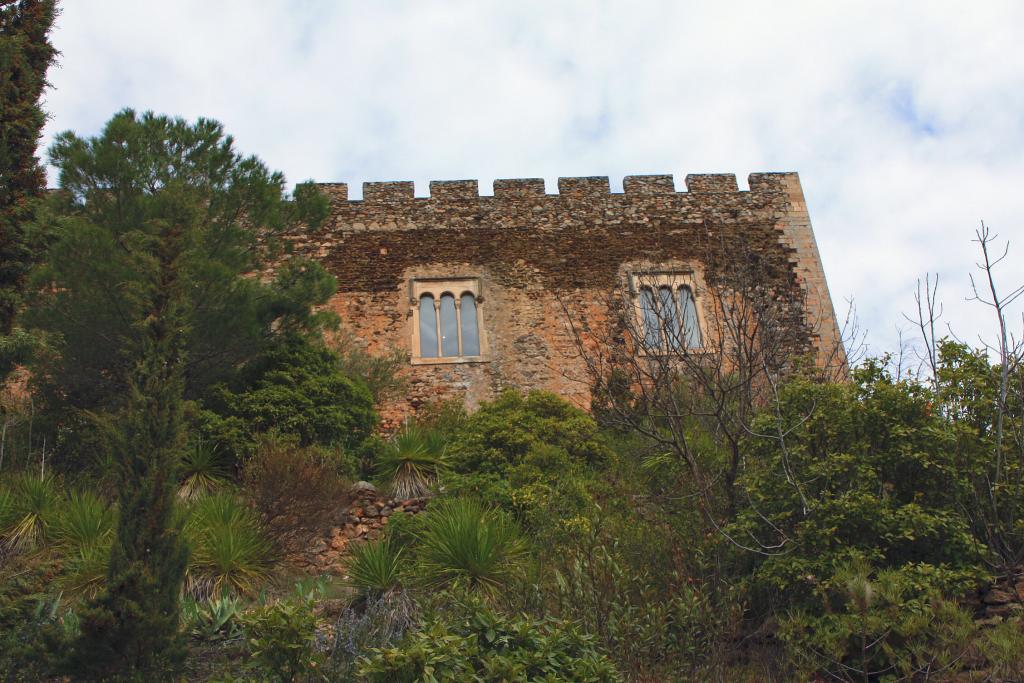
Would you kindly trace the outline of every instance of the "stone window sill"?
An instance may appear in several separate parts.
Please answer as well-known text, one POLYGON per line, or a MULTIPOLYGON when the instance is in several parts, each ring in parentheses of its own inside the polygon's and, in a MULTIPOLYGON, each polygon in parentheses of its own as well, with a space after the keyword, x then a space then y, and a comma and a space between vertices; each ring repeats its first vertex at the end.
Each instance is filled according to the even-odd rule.
POLYGON ((456 357, 419 358, 415 357, 410 360, 412 365, 433 365, 456 364, 466 364, 485 363, 490 362, 490 358, 483 356, 460 356, 456 357))

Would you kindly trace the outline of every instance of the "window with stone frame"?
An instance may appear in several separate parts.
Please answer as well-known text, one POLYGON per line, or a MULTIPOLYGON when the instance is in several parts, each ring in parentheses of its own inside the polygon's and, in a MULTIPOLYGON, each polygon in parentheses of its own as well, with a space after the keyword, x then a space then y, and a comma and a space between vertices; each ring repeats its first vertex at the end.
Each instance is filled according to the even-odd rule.
POLYGON ((644 354, 664 354, 699 350, 703 348, 703 318, 700 311, 698 279, 692 270, 635 272, 630 274, 630 290, 636 306, 636 340, 644 354))
POLYGON ((412 360, 413 364, 468 362, 483 360, 487 348, 481 322, 483 302, 480 277, 439 278, 423 277, 412 279, 409 284, 412 325, 412 360))

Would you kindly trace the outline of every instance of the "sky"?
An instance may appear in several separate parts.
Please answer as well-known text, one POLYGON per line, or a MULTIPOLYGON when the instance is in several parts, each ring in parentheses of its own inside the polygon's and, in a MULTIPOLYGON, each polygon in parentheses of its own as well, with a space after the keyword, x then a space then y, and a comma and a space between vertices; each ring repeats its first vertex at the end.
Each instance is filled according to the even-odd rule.
MULTIPOLYGON (((134 0, 64 0, 52 40, 63 55, 50 73, 44 149, 59 130, 94 136, 113 113, 125 107, 221 121, 244 153, 254 153, 291 180, 346 181, 357 199, 364 181, 415 180, 417 195, 426 196, 429 180, 476 178, 487 195, 494 178, 543 177, 553 193, 559 176, 608 175, 616 192, 626 174, 673 173, 680 191, 687 173, 734 172, 745 190, 747 173, 761 171, 799 171, 834 304, 842 318, 853 299, 872 354, 895 351, 915 334, 903 315, 913 312, 917 278, 938 273, 945 319, 963 340, 994 339, 995 319, 984 305, 968 301, 977 254, 974 231, 983 219, 1011 250, 996 279, 1005 292, 1024 282, 1024 1, 921 2, 726 2, 562 0, 333 1, 325 0, 179 0, 159 3, 134 0)), ((1015 329, 1024 329, 1019 304, 1011 312, 1015 329)))

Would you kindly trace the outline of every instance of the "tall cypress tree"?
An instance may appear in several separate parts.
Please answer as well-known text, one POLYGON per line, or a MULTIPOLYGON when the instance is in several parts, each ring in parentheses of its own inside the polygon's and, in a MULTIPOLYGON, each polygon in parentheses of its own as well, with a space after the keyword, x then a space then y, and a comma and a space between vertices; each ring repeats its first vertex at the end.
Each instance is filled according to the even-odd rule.
POLYGON ((35 154, 46 118, 39 102, 46 84, 46 73, 57 53, 47 38, 56 15, 55 0, 22 0, 15 2, 0 0, 0 382, 19 358, 20 344, 11 336, 15 315, 21 306, 25 275, 37 256, 29 237, 29 224, 35 204, 45 190, 45 174, 35 154))
POLYGON ((139 311, 147 313, 138 323, 141 335, 141 356, 129 378, 129 397, 122 416, 113 422, 118 461, 121 467, 120 520, 112 549, 105 592, 82 614, 82 635, 70 655, 71 671, 77 675, 101 680, 160 676, 177 670, 184 657, 184 644, 178 626, 178 602, 188 554, 179 526, 174 523, 175 475, 183 439, 183 373, 187 322, 181 263, 186 229, 181 216, 169 216, 158 228, 148 248, 152 250, 152 276, 134 294, 139 311))

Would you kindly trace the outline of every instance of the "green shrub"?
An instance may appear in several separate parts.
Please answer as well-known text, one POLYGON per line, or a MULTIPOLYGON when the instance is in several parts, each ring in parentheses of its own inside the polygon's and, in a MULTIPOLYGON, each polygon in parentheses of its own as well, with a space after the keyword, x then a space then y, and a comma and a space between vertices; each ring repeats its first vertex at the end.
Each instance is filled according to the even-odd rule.
POLYGON ((496 400, 482 404, 476 413, 454 424, 458 425, 449 449, 452 471, 442 477, 441 487, 447 494, 457 496, 476 496, 514 514, 540 546, 550 548, 575 531, 593 511, 596 492, 607 485, 601 481, 600 473, 612 459, 593 418, 552 393, 534 391, 525 396, 515 391, 506 391, 496 400))
POLYGON ((186 585, 190 593, 201 597, 233 592, 245 595, 255 595, 271 577, 274 570, 275 558, 272 544, 254 512, 231 493, 215 493, 195 501, 185 526, 185 533, 191 547, 191 554, 186 575, 186 585))
POLYGON ((362 380, 342 374, 337 355, 317 341, 294 335, 289 335, 279 341, 263 356, 247 366, 233 383, 219 385, 211 389, 204 402, 206 408, 198 417, 204 434, 241 462, 256 449, 258 435, 272 432, 295 439, 300 447, 318 445, 339 447, 353 453, 369 435, 377 421, 371 394, 362 380))
POLYGON ((916 383, 894 380, 876 363, 855 371, 854 382, 832 386, 797 380, 782 388, 778 416, 769 412, 754 422, 754 433, 773 435, 780 419, 787 431, 784 447, 777 438, 752 438, 747 463, 739 482, 741 506, 734 523, 726 528, 732 539, 755 539, 767 545, 780 544, 777 551, 743 554, 737 573, 751 572, 750 584, 758 606, 795 607, 820 612, 823 596, 836 587, 836 572, 853 561, 865 560, 878 569, 912 570, 922 585, 954 598, 983 579, 982 553, 962 512, 970 502, 969 480, 958 467, 952 434, 934 412, 931 392, 916 383))
POLYGON ((503 511, 486 508, 477 501, 469 499, 443 499, 434 502, 426 513, 418 538, 417 555, 418 561, 417 572, 424 584, 432 588, 447 587, 461 587, 493 594, 509 586, 510 582, 520 574, 526 555, 526 546, 514 522, 503 511))
POLYGON ((230 474, 229 465, 220 447, 213 443, 200 439, 183 454, 179 468, 179 479, 178 496, 185 500, 192 500, 217 490, 228 481, 230 474))
POLYGON ((318 623, 311 599, 293 598, 260 607, 244 615, 241 620, 254 671, 260 679, 290 683, 300 676, 321 668, 323 657, 316 649, 316 632, 318 623))
POLYGON ((241 613, 241 601, 237 598, 226 594, 219 597, 211 597, 203 601, 188 599, 182 601, 181 613, 183 628, 195 638, 205 641, 233 640, 242 636, 239 620, 241 613))
POLYGON ((447 469, 447 443, 444 435, 436 430, 427 429, 412 423, 407 423, 400 432, 393 437, 379 455, 376 464, 376 470, 381 479, 386 482, 395 498, 403 499, 423 497, 429 494, 440 473, 447 469))
POLYGON ((535 620, 525 616, 510 618, 492 611, 479 602, 468 600, 452 613, 432 616, 420 629, 412 631, 394 647, 378 649, 358 662, 357 681, 386 683, 412 683, 422 681, 461 683, 465 681, 573 681, 577 683, 613 682, 623 680, 605 656, 599 652, 592 639, 571 625, 549 620, 535 620))
POLYGON ((349 546, 350 550, 346 569, 349 583, 356 589, 364 600, 374 600, 389 592, 401 587, 404 571, 403 548, 395 546, 387 536, 383 539, 349 546))
POLYGON ((10 490, 10 497, 7 502, 2 504, 6 511, 0 510, 7 519, 5 525, 0 530, 0 536, 9 549, 17 551, 34 549, 47 538, 60 510, 61 497, 53 478, 49 476, 40 477, 28 472, 24 472, 14 476, 10 490))
POLYGON ((90 491, 83 490, 71 492, 63 502, 55 519, 51 534, 53 542, 59 547, 66 550, 72 550, 95 546, 108 547, 116 525, 116 513, 114 507, 90 491))
POLYGON ((861 561, 836 572, 836 588, 828 593, 829 606, 825 614, 819 615, 804 611, 794 612, 780 621, 780 633, 799 677, 805 679, 821 672, 836 680, 860 681, 866 679, 907 680, 926 672, 935 675, 949 676, 961 670, 977 630, 970 614, 935 592, 920 593, 913 577, 896 569, 874 573, 861 561))
POLYGON ((314 447, 299 447, 295 440, 273 435, 268 435, 260 438, 254 455, 243 464, 242 475, 243 488, 270 529, 277 535, 288 534, 298 529, 317 528, 335 511, 344 507, 349 502, 349 482, 342 473, 344 463, 339 464, 336 452, 314 447))

